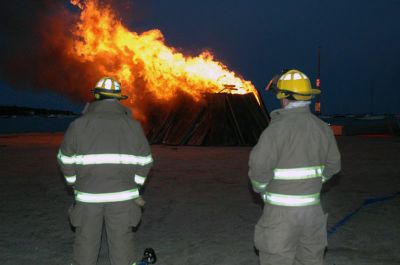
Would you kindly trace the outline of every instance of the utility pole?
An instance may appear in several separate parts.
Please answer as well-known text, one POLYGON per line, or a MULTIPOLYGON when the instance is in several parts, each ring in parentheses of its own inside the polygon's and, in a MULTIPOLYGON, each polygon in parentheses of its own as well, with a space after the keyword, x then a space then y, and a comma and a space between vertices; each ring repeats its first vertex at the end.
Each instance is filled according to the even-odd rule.
MULTIPOLYGON (((317 50, 317 73, 316 84, 316 89, 321 89, 320 70, 320 53, 321 47, 319 46, 317 50)), ((315 108, 315 113, 318 115, 322 114, 321 113, 321 109, 320 96, 317 95, 316 97, 315 108)))
POLYGON ((374 80, 371 79, 370 82, 370 114, 373 115, 374 113, 374 80))

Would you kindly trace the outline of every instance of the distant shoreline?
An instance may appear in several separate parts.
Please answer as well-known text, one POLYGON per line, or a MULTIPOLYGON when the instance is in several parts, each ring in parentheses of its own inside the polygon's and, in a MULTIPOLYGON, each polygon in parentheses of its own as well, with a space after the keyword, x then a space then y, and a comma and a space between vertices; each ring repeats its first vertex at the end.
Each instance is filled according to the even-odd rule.
POLYGON ((71 111, 59 110, 55 109, 39 108, 26 107, 16 106, 0 106, 0 117, 5 117, 26 116, 43 116, 47 117, 66 116, 76 116, 77 114, 71 111))
MULTIPOLYGON (((37 133, 50 133, 65 132, 71 122, 81 115, 70 111, 40 108, 36 108, 13 106, 0 106, 0 135, 24 134, 37 133)), ((318 116, 333 128, 335 135, 346 135, 344 136, 369 134, 380 135, 395 135, 400 136, 400 115, 396 114, 382 115, 376 115, 369 114, 365 115, 324 115, 318 116)))

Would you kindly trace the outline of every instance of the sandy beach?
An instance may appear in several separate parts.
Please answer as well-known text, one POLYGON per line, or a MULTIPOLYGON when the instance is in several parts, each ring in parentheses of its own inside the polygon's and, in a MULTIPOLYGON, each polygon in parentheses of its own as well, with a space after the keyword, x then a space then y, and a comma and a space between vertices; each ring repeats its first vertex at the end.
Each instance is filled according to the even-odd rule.
MULTIPOLYGON (((152 146, 155 163, 144 192, 145 205, 142 221, 136 232, 137 247, 133 250, 139 258, 146 247, 154 247, 158 256, 157 265, 229 265, 258 264, 258 257, 253 245, 253 227, 262 212, 262 202, 251 190, 247 175, 247 161, 251 147, 210 147, 160 146, 152 146)), ((73 201, 72 190, 65 185, 56 161, 56 156, 63 134, 45 134, 0 135, 0 192, 1 196, 0 205, 0 265, 40 264, 45 265, 70 264, 74 232, 68 221, 67 210, 73 201)), ((361 206, 367 198, 378 198, 385 197, 400 191, 400 137, 339 137, 338 142, 342 157, 342 172, 325 184, 322 195, 322 203, 325 211, 329 213, 328 226, 331 230, 325 264, 333 265, 390 264, 400 264, 400 195, 372 203, 361 208, 341 224, 337 223, 361 206)), ((98 265, 109 265, 107 245, 103 242, 98 265)))

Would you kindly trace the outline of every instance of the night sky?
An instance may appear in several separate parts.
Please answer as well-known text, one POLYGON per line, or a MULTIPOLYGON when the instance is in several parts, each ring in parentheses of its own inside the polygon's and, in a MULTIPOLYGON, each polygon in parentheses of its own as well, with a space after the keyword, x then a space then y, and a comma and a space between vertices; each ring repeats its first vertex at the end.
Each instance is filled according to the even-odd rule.
MULTIPOLYGON (((323 92, 321 97, 323 114, 333 114, 400 113, 400 90, 397 73, 400 69, 400 0, 338 0, 334 1, 322 0, 297 1, 291 0, 282 1, 250 0, 246 1, 210 0, 195 1, 181 0, 142 0, 138 1, 123 1, 113 5, 122 10, 120 14, 124 24, 134 31, 140 32, 154 28, 160 29, 164 35, 168 46, 173 46, 185 54, 196 55, 205 49, 212 51, 216 58, 254 84, 262 94, 269 111, 278 107, 278 103, 273 94, 264 94, 264 88, 272 76, 283 69, 294 68, 301 70, 314 80, 317 73, 317 48, 321 46, 321 84, 323 92)), ((0 105, 14 105, 63 109, 79 112, 83 103, 71 102, 63 96, 45 90, 31 91, 29 81, 22 89, 14 87, 8 80, 3 66, 0 70, 0 105)), ((30 34, 28 29, 19 33, 9 28, 12 23, 4 19, 25 18, 30 12, 24 7, 27 1, 13 1, 14 8, 2 8, 3 12, 16 12, 2 19, 1 29, 3 32, 0 40, 7 49, 12 49, 12 42, 24 38, 15 34, 30 34)), ((0 55, 0 61, 5 56, 0 55)), ((68 1, 63 5, 68 6, 68 1)))

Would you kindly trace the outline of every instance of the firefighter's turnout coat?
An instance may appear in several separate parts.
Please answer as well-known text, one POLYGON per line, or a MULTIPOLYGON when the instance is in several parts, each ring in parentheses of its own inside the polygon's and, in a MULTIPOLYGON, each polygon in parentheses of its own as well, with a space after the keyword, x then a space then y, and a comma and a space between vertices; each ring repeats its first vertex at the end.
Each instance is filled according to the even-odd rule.
POLYGON ((66 133, 58 154, 58 160, 67 183, 74 186, 76 204, 70 210, 70 218, 72 225, 77 227, 74 246, 74 264, 81 265, 87 265, 96 264, 100 242, 103 220, 106 226, 110 252, 111 264, 133 264, 133 238, 132 227, 139 223, 141 216, 141 210, 133 201, 139 197, 139 189, 144 183, 153 161, 148 142, 139 123, 132 118, 129 110, 114 99, 108 99, 92 102, 82 116, 71 123, 66 133))
POLYGON ((255 233, 255 245, 260 251, 261 265, 270 264, 322 264, 322 254, 327 243, 326 236, 326 217, 323 213, 320 204, 320 191, 323 183, 330 178, 340 170, 340 154, 332 131, 328 125, 311 113, 308 106, 296 107, 298 108, 279 109, 271 113, 271 122, 261 135, 257 144, 251 151, 249 162, 249 175, 254 191, 260 194, 265 203, 263 214, 256 226, 255 233))

